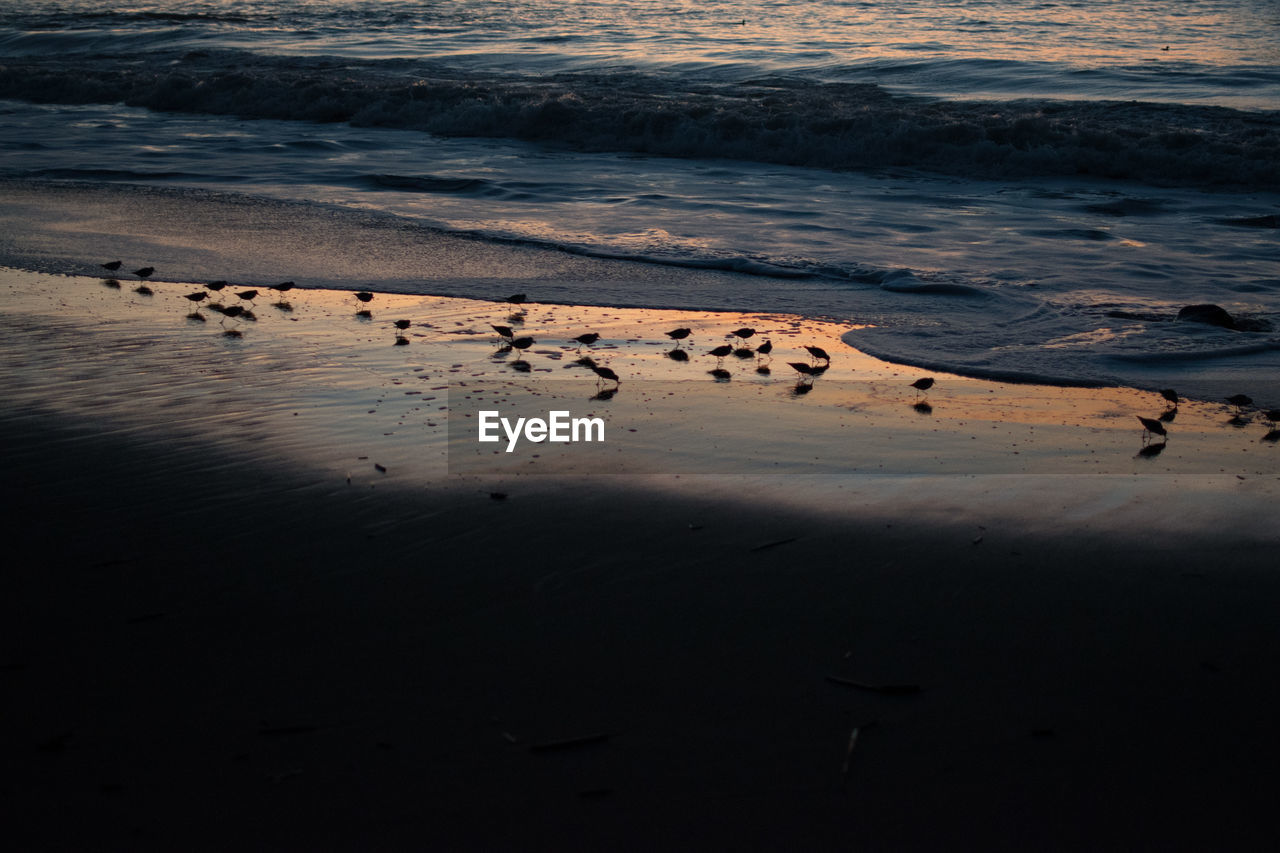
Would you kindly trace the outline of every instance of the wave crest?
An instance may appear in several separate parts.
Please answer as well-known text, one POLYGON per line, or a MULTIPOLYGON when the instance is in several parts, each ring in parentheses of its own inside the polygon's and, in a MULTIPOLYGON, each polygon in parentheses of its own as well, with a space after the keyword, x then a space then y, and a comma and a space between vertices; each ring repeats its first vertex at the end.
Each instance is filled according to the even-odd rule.
POLYGON ((1123 102, 1008 101, 1004 102, 939 101, 892 96, 876 85, 819 83, 790 79, 764 79, 729 85, 678 84, 668 77, 628 73, 563 75, 550 78, 467 75, 401 61, 362 62, 264 57, 238 53, 201 51, 176 57, 152 53, 141 66, 97 58, 79 65, 73 60, 20 59, 0 66, 0 97, 48 103, 124 103, 151 109, 413 129, 441 135, 513 138, 598 150, 612 150, 695 158, 728 158, 832 169, 903 167, 986 178, 1082 175, 1164 184, 1280 189, 1280 112, 1247 112, 1218 107, 1123 102))

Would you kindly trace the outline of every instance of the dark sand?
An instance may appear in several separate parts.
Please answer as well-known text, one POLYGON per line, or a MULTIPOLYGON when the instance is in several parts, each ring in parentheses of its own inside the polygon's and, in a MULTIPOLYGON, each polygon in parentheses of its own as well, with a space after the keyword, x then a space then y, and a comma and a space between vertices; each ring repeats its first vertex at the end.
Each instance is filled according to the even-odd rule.
MULTIPOLYGON (((795 401, 784 383, 749 385, 742 366, 727 390, 689 395, 687 418, 719 418, 775 438, 779 459, 838 458, 863 441, 904 474, 883 479, 768 476, 729 454, 718 478, 445 475, 443 428, 428 405, 404 402, 406 391, 442 382, 513 376, 482 330, 507 307, 377 295, 374 324, 358 325, 349 295, 310 290, 228 341, 215 321, 184 321, 186 284, 156 283, 153 298, 91 280, 6 272, 0 308, 8 563, 0 581, 1 803, 17 850, 737 849, 998 850, 1264 849, 1273 841, 1280 656, 1280 586, 1275 571, 1276 454, 1255 433, 1224 428, 1222 405, 1189 401, 1166 455, 1141 461, 1135 415, 1153 405, 1149 392, 938 383, 933 416, 916 417, 902 376, 804 328, 813 339, 869 383, 864 394, 828 384, 795 401), (1105 456, 1097 473, 914 476, 912 441, 929 436, 939 457, 985 460, 1027 437, 1014 428, 1044 432, 1067 460, 1105 456), (856 433, 789 443, 787 430, 854 417, 856 433), (410 347, 392 347, 385 325, 405 312, 421 323, 410 347), (886 693, 832 681, 919 688, 886 693)), ((653 315, 568 307, 538 316, 548 326, 785 324, 785 318, 653 315)), ((610 352, 629 371, 656 363, 642 335, 610 352)), ((561 343, 528 357, 559 380, 572 348, 561 343)), ((713 457, 712 439, 690 452, 713 457)))

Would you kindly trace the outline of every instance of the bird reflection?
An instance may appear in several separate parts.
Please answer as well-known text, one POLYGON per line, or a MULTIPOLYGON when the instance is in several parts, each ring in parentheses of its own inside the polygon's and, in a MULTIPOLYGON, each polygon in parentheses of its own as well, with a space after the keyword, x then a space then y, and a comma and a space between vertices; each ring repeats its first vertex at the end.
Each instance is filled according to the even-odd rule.
POLYGON ((527 373, 531 371, 531 365, 529 362, 520 359, 514 360, 507 365, 518 372, 527 373))
POLYGON ((596 394, 588 399, 592 401, 607 401, 612 399, 617 393, 619 389, 618 387, 599 389, 596 394))
POLYGON ((728 370, 718 367, 707 372, 712 376, 718 381, 730 381, 732 374, 728 370))
POLYGON ((790 392, 791 396, 796 397, 803 396, 813 390, 813 386, 811 382, 801 378, 792 388, 790 392))
POLYGON ((922 400, 913 404, 912 408, 917 412, 924 415, 930 415, 933 411, 933 407, 927 402, 922 400))
POLYGON ((1136 454, 1136 458, 1151 458, 1157 456, 1164 450, 1168 441, 1164 442, 1148 444, 1142 447, 1136 454))
POLYGON ((687 352, 678 346, 676 348, 665 353, 666 357, 677 362, 687 362, 689 357, 687 352))

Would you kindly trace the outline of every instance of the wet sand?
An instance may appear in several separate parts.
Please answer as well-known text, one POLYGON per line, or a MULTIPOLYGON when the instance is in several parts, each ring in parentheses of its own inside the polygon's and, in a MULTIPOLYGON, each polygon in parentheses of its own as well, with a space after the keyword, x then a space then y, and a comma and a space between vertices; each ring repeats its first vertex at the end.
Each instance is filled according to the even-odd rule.
POLYGON ((1161 454, 1144 456, 1139 415, 1159 415, 1163 402, 1149 391, 1011 386, 938 375, 925 413, 907 384, 924 373, 867 359, 838 340, 847 327, 786 317, 528 304, 521 329, 538 339, 520 372, 489 327, 519 309, 503 303, 377 293, 364 320, 350 292, 293 290, 287 312, 263 289, 255 322, 187 317, 197 282, 153 282, 151 297, 95 279, 1 271, 0 296, 10 569, 4 573, 0 686, 6 698, 4 800, 24 849, 589 849, 851 847, 866 849, 1194 849, 1257 846, 1270 837, 1270 779, 1280 748, 1273 726, 1280 641, 1273 518, 1280 464, 1256 413, 1240 428, 1218 401, 1184 401, 1161 454), (534 395, 604 416, 627 450, 617 466, 576 463, 572 448, 496 462, 464 455, 449 417, 477 393, 513 406, 534 395), (729 381, 715 381, 706 351, 743 324, 775 342, 772 361, 726 358, 729 381), (592 356, 621 375, 620 392, 604 401, 568 338, 591 329, 603 335, 592 356), (826 347, 833 367, 799 395, 788 361, 806 361, 803 344, 826 347), (672 361, 662 330, 694 327, 689 362, 672 361))

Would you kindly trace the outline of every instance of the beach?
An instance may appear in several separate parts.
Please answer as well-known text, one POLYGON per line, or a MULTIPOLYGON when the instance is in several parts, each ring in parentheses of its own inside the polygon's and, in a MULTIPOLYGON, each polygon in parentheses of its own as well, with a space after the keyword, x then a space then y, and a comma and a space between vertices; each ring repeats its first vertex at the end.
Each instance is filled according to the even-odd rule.
POLYGON ((1280 23, 1251 0, 1023 4, 1015 0, 686 4, 646 0, 416 0, 0 1, 0 432, 7 557, 0 579, 0 801, 8 847, 19 851, 726 850, 1002 851, 1269 850, 1274 846, 1280 534, 1280 266, 1280 23))
POLYGON ((1280 476, 1260 421, 1232 429, 1227 405, 1185 400, 1164 454, 1145 458, 1136 412, 1160 408, 1144 390, 1029 387, 940 376, 926 416, 908 383, 920 374, 861 356, 838 339, 845 326, 779 316, 526 304, 524 329, 539 336, 522 374, 490 328, 518 308, 505 302, 376 293, 363 320, 350 291, 292 290, 287 312, 257 299, 257 322, 188 319, 199 283, 138 283, 4 271, 6 499, 15 559, 5 577, 6 804, 25 849, 342 849, 763 848, 849 844, 868 849, 1197 849, 1223 841, 1247 848, 1269 837, 1268 773, 1280 746, 1271 729, 1277 642, 1271 513, 1280 476), (684 456, 639 442, 625 448, 637 471, 471 469, 446 422, 470 389, 500 384, 508 398, 538 382, 573 409, 597 394, 568 331, 602 329, 593 352, 622 373, 608 429, 626 429, 629 397, 679 389, 684 456), (750 323, 774 335, 776 376, 730 358, 730 382, 709 377, 711 336, 750 323), (810 341, 829 350, 833 367, 800 396, 785 360, 810 341), (803 462, 849 460, 857 443, 874 447, 880 470, 817 474, 803 462), (657 328, 696 327, 690 363, 673 362, 657 328), (731 444, 763 433, 785 471, 773 474, 731 444), (965 464, 936 474, 913 444, 965 464), (1089 446, 1107 452, 1100 471, 1073 470, 1089 446), (697 437, 693 423, 758 424, 697 437), (700 460, 702 474, 680 475, 684 458, 700 460), (391 319, 411 319, 400 347, 391 319), (1010 468, 1020 440, 1032 459, 1010 468))

